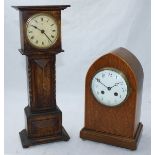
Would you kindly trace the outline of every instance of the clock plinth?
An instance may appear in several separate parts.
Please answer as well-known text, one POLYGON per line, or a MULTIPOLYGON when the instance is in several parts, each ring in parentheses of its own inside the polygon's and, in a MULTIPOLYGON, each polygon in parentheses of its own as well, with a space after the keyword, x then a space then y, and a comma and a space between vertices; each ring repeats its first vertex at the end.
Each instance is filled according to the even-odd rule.
POLYGON ((62 125, 62 112, 58 107, 56 103, 56 54, 63 52, 61 45, 61 10, 71 6, 67 5, 57 5, 55 6, 14 6, 14 8, 19 10, 20 16, 21 48, 19 51, 22 55, 26 55, 27 76, 28 86, 28 94, 29 102, 28 106, 24 108, 26 119, 26 128, 19 132, 23 148, 26 148, 30 146, 39 144, 52 142, 57 141, 68 141, 70 137, 69 136, 62 125))
POLYGON ((134 150, 136 149, 141 135, 143 126, 140 120, 140 116, 142 97, 143 77, 144 75, 142 67, 140 63, 136 57, 132 53, 127 50, 123 48, 119 48, 101 57, 94 62, 90 67, 88 71, 86 76, 85 91, 85 118, 84 127, 80 133, 80 138, 100 142, 117 146, 122 147, 129 149, 134 150))
POLYGON ((58 141, 67 141, 71 138, 69 136, 62 125, 62 113, 58 107, 53 112, 49 112, 51 111, 44 113, 46 112, 36 113, 32 114, 29 106, 27 106, 26 108, 25 106, 26 123, 28 127, 26 128, 28 129, 23 129, 20 133, 19 132, 20 136, 22 144, 23 147, 26 148, 30 146, 40 144, 58 141))
POLYGON ((80 133, 80 138, 94 141, 103 143, 110 144, 116 146, 125 148, 133 150, 136 150, 141 136, 143 127, 142 123, 139 123, 138 128, 137 128, 135 136, 132 138, 128 138, 115 135, 107 133, 95 131, 96 130, 92 130, 85 128, 83 128, 80 133))

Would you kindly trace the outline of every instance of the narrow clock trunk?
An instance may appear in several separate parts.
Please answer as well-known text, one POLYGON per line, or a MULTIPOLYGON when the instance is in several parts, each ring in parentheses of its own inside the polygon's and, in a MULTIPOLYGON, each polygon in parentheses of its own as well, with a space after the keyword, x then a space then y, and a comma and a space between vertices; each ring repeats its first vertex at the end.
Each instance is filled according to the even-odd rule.
POLYGON ((56 108, 55 87, 55 55, 48 55, 46 56, 40 55, 38 56, 28 56, 27 59, 27 74, 28 84, 29 102, 29 106, 31 107, 31 111, 34 112, 48 110, 53 110, 56 108))

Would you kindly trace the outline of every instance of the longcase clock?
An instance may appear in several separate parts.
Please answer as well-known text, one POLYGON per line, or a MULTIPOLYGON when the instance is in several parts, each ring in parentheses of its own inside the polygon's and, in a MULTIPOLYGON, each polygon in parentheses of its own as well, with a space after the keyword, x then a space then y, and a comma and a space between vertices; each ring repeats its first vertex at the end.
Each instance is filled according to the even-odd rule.
POLYGON ((19 11, 20 23, 21 49, 19 49, 21 54, 26 55, 27 73, 28 85, 29 103, 27 107, 25 107, 26 123, 26 128, 22 130, 19 134, 21 139, 22 145, 25 148, 33 145, 50 142, 63 140, 65 141, 69 140, 69 136, 65 130, 62 125, 62 112, 58 107, 56 103, 56 69, 55 65, 56 61, 56 54, 63 52, 61 45, 61 10, 64 10, 71 5, 57 5, 53 6, 12 6, 19 11))
POLYGON ((85 119, 84 128, 80 131, 80 138, 109 144, 134 150, 136 149, 141 135, 143 126, 140 120, 140 114, 142 94, 143 80, 143 70, 141 65, 137 58, 130 52, 124 48, 119 48, 107 54, 102 56, 93 63, 90 67, 88 71, 86 76, 85 93, 85 119))

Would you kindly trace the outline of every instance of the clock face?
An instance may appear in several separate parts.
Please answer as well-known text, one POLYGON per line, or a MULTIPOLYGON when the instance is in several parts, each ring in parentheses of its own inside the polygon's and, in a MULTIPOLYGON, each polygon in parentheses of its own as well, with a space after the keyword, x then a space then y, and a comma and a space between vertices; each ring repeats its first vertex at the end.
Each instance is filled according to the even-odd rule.
POLYGON ((124 74, 118 70, 117 70, 113 68, 106 68, 100 71, 93 77, 91 85, 92 92, 94 96, 100 103, 105 105, 108 106, 116 106, 120 104, 127 98, 128 94, 128 85, 127 80, 124 74))
POLYGON ((50 47, 56 42, 58 35, 58 28, 56 23, 53 17, 50 16, 46 14, 35 14, 28 19, 26 27, 27 29, 26 28, 27 37, 32 46, 36 46, 34 47, 45 49, 50 47))

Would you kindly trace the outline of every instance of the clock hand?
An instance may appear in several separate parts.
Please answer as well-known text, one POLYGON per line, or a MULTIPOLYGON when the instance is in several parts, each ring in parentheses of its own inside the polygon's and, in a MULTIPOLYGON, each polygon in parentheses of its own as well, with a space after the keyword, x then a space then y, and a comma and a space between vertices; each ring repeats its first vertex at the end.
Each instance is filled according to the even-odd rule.
POLYGON ((30 25, 36 29, 39 29, 37 30, 41 31, 41 33, 45 30, 42 30, 37 27, 33 25, 30 25))
POLYGON ((107 88, 108 90, 112 90, 110 89, 116 86, 122 82, 114 83, 116 84, 111 87, 109 87, 102 83, 100 79, 96 78, 97 82, 101 83, 101 84, 107 88))
POLYGON ((108 87, 99 80, 101 79, 95 78, 97 81, 98 82, 102 84, 104 86, 109 90, 108 88, 110 87, 108 87))
POLYGON ((50 38, 49 38, 45 32, 43 32, 46 37, 52 42, 50 38))
POLYGON ((116 84, 111 87, 110 88, 110 89, 116 86, 122 82, 117 82, 119 83, 114 83, 116 84))
POLYGON ((30 25, 36 29, 40 30, 41 32, 42 33, 52 42, 51 40, 47 35, 44 30, 42 30, 37 27, 33 25, 30 25))

